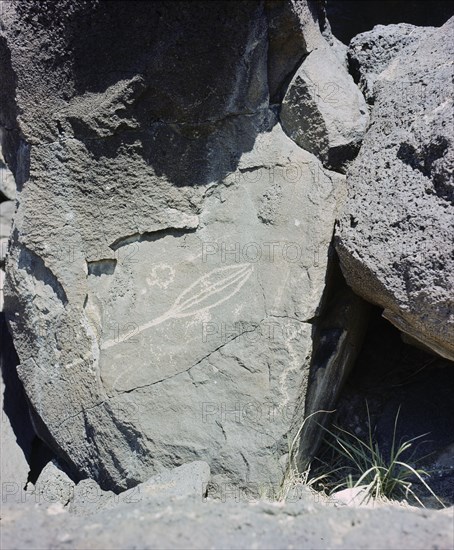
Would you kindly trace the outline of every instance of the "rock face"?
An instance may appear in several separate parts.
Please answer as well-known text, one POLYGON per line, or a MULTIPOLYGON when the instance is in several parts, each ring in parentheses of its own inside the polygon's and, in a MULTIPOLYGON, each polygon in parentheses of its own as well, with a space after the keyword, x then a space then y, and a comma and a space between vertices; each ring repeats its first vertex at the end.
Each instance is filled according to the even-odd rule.
MULTIPOLYGON (((21 502, 21 496, 29 478, 30 470, 29 462, 32 454, 33 442, 35 435, 30 419, 23 389, 17 375, 15 368, 17 360, 11 336, 8 331, 4 313, 0 311, 0 404, 1 410, 0 433, 0 485, 2 489, 2 502, 21 502)), ((2 294, 3 284, 3 273, 0 269, 0 299, 2 294)))
MULTIPOLYGON (((5 260, 8 246, 8 242, 12 227, 12 221, 15 210, 15 200, 3 200, 0 204, 0 312, 3 312, 4 298, 5 273, 4 268, 5 260)), ((11 199, 15 197, 15 183, 13 175, 2 161, 2 157, 0 155, 0 200, 3 198, 11 199)))
POLYGON ((307 468, 317 452, 324 435, 320 429, 320 425, 327 426, 332 420, 333 404, 337 403, 337 396, 340 394, 361 349, 369 319, 369 305, 350 289, 339 274, 330 275, 336 280, 330 284, 331 290, 327 295, 322 317, 317 326, 317 330, 314 339, 314 348, 306 397, 306 413, 307 419, 302 429, 301 440, 298 450, 298 462, 307 468), (327 415, 320 411, 330 411, 327 415))
POLYGON ((8 240, 11 232, 12 225, 12 221, 15 210, 15 201, 11 200, 0 202, 0 266, 3 267, 4 265, 4 261, 6 256, 8 240))
POLYGON ((103 510, 89 517, 73 515, 61 506, 37 506, 31 501, 2 511, 2 544, 4 549, 66 548, 70 549, 91 548, 135 548, 139 549, 186 548, 240 549, 249 548, 264 549, 295 548, 310 550, 315 548, 346 549, 354 548, 375 549, 379 540, 382 547, 403 550, 427 548, 451 548, 453 533, 452 510, 420 510, 401 505, 379 506, 373 509, 344 506, 326 506, 305 496, 286 504, 262 501, 248 501, 246 497, 236 492, 230 494, 229 501, 217 502, 191 497, 167 500, 165 507, 160 500, 123 502, 114 509, 103 510))
POLYGON ((327 166, 338 169, 345 161, 350 160, 356 156, 369 120, 368 111, 364 98, 333 49, 328 47, 325 42, 325 47, 320 47, 309 54, 301 65, 291 82, 282 103, 281 118, 284 130, 298 145, 314 154, 327 166))
POLYGON ((20 495, 27 482, 29 471, 29 467, 23 451, 19 445, 9 419, 4 410, 4 399, 5 385, 2 378, 0 378, 0 403, 2 413, 0 435, 1 454, 0 467, 0 485, 2 488, 2 502, 13 501, 20 502, 20 495))
POLYGON ((61 470, 56 462, 50 460, 46 465, 41 472, 35 484, 29 488, 27 486, 27 494, 23 496, 37 503, 46 504, 60 503, 63 506, 67 506, 74 497, 75 489, 75 483, 70 479, 68 475, 61 470))
POLYGON ((323 7, 319 2, 292 0, 284 1, 278 0, 266 0, 265 9, 268 25, 268 80, 270 99, 271 103, 280 103, 287 87, 291 79, 305 57, 316 48, 326 46, 326 42, 320 31, 322 28, 331 42, 333 39, 326 21, 323 7))
MULTIPOLYGON (((7 263, 6 311, 20 359, 18 372, 27 393, 39 435, 81 475, 95 478, 104 489, 126 489, 169 467, 196 460, 208 461, 215 481, 226 479, 241 483, 280 480, 289 431, 293 435, 301 424, 311 355, 313 324, 324 289, 329 244, 344 191, 344 176, 325 169, 314 155, 300 148, 282 130, 275 108, 270 108, 268 74, 273 74, 273 87, 279 91, 282 78, 268 52, 267 33, 270 15, 259 2, 134 3, 69 1, 36 3, 27 1, 5 5, 3 14, 2 59, 5 82, 15 93, 2 103, 1 124, 10 129, 3 138, 5 154, 18 182, 19 200, 7 263)), ((309 34, 315 33, 313 12, 309 34)), ((304 35, 304 18, 298 20, 304 35)), ((359 95, 350 78, 351 91, 359 95)))
MULTIPOLYGON (((114 509, 121 503, 133 504, 151 502, 162 507, 168 505, 169 501, 190 496, 200 500, 206 497, 207 488, 210 480, 210 469, 208 463, 197 461, 182 466, 161 472, 142 483, 117 495, 110 491, 103 491, 94 480, 88 479, 82 480, 74 488, 68 482, 66 486, 71 488, 71 497, 69 503, 69 510, 75 515, 91 515, 105 509, 114 509)), ((50 486, 58 490, 59 482, 59 476, 54 476, 50 486)))
POLYGON ((368 300, 384 308, 384 316, 403 331, 446 358, 454 359, 454 326, 452 290, 454 286, 453 224, 454 220, 452 170, 453 166, 452 93, 452 65, 449 61, 454 53, 453 35, 454 18, 440 28, 428 31, 423 38, 402 51, 379 76, 375 86, 375 102, 371 117, 371 125, 360 152, 348 175, 349 196, 346 210, 337 232, 336 240, 343 271, 353 290, 368 300))
POLYGON ((353 38, 349 46, 348 53, 350 68, 368 102, 373 103, 373 86, 379 75, 400 52, 406 47, 417 42, 435 29, 428 27, 419 27, 407 24, 386 25, 377 25, 373 30, 358 35, 353 38))
POLYGON ((0 198, 4 198, 6 200, 12 200, 15 198, 16 190, 16 186, 13 174, 9 169, 6 164, 0 149, 0 198))

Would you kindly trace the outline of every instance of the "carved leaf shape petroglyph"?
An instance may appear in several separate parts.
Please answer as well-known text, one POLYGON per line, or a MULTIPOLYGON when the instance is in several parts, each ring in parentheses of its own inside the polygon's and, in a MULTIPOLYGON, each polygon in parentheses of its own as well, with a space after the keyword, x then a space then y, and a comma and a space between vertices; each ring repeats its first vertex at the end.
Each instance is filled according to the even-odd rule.
MULTIPOLYGON (((179 295, 172 306, 167 312, 149 322, 142 325, 134 332, 134 336, 150 328, 158 325, 170 319, 182 318, 192 316, 208 310, 223 303, 228 300, 237 293, 250 277, 254 269, 252 265, 248 264, 239 264, 241 265, 225 266, 213 270, 199 278, 179 295)), ((119 343, 118 340, 108 340, 100 348, 107 349, 119 343)))

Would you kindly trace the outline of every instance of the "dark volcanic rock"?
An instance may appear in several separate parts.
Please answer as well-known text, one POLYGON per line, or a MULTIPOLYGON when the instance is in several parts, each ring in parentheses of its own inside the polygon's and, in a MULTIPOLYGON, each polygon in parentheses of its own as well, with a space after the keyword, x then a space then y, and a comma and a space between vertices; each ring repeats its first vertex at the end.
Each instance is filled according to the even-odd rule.
POLYGON ((379 75, 400 52, 404 48, 418 41, 434 30, 430 27, 419 27, 407 24, 387 25, 389 26, 378 25, 372 30, 355 36, 349 45, 348 54, 350 69, 366 98, 369 102, 373 102, 373 86, 379 75))
POLYGON ((280 102, 291 79, 303 60, 312 50, 327 44, 320 31, 326 31, 327 38, 333 40, 325 19, 325 14, 322 3, 317 0, 302 1, 296 0, 289 0, 284 2, 280 0, 266 0, 265 7, 268 24, 268 82, 271 102, 276 104, 280 102))
MULTIPOLYGON (((17 180, 19 193, 8 260, 5 308, 20 360, 18 368, 40 436, 82 477, 93 477, 106 489, 126 489, 169 467, 196 460, 209 462, 213 475, 241 482, 280 480, 290 435, 301 425, 312 344, 312 326, 324 290, 329 248, 346 178, 325 169, 314 155, 300 148, 282 130, 275 107, 269 106, 269 84, 279 92, 305 52, 329 48, 321 33, 315 3, 293 2, 284 10, 258 2, 89 2, 68 0, 37 2, 3 3, 0 57, 8 93, 0 108, 0 124, 9 130, 2 135, 4 155, 17 180), (287 65, 280 67, 279 24, 293 37, 287 65)), ((360 94, 342 66, 354 93, 360 94)))
POLYGON ((371 125, 359 154, 348 175, 349 195, 347 207, 336 234, 336 246, 347 281, 359 295, 384 308, 384 315, 401 330, 446 358, 454 358, 454 333, 453 298, 454 276, 453 231, 454 218, 452 170, 453 163, 452 90, 453 68, 451 61, 454 55, 453 33, 454 18, 439 29, 429 30, 424 38, 403 50, 380 75, 375 85, 375 103, 371 117, 371 125))

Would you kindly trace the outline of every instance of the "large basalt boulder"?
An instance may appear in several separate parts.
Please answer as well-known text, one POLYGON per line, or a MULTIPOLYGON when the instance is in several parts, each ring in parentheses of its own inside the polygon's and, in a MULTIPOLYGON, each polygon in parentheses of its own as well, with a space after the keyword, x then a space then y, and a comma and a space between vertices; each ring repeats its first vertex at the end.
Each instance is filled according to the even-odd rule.
POLYGON ((429 29, 422 39, 403 50, 380 75, 375 85, 375 101, 370 128, 366 135, 359 155, 348 173, 348 203, 336 235, 337 247, 343 270, 348 282, 359 295, 384 308, 383 315, 403 331, 446 358, 454 359, 453 289, 454 285, 453 224, 454 220, 452 169, 453 165, 452 90, 454 44, 453 40, 454 18, 438 29, 429 29))
POLYGON ((7 263, 7 314, 20 359, 19 372, 41 437, 81 475, 95 478, 104 489, 126 489, 164 469, 195 460, 208 461, 215 481, 225 479, 238 483, 279 481, 289 433, 294 434, 302 422, 315 319, 324 288, 329 246, 346 178, 324 169, 315 156, 299 147, 283 132, 273 109, 269 109, 267 17, 260 2, 42 2, 9 3, 3 14, 4 67, 18 104, 4 103, 2 116, 15 130, 4 142, 18 182, 19 200, 7 263))
POLYGON ((350 68, 354 77, 368 102, 373 103, 373 86, 379 75, 404 48, 418 41, 434 29, 427 27, 419 27, 405 23, 392 25, 378 25, 368 32, 362 33, 353 38, 348 49, 348 56, 350 68))

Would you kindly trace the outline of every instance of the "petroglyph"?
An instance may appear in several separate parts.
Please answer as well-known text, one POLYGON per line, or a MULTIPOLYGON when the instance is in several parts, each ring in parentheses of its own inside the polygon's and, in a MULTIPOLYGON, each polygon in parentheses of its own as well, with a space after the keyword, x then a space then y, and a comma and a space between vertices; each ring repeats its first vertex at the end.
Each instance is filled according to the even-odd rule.
MULTIPOLYGON (((134 331, 134 336, 148 329, 158 325, 170 319, 184 318, 198 314, 221 304, 229 299, 236 294, 250 277, 254 268, 248 264, 228 266, 215 269, 201 277, 180 294, 170 309, 162 315, 143 325, 139 326, 138 330, 134 331), (209 302, 213 297, 218 298, 213 302, 209 302)), ((117 344, 118 340, 112 339, 105 342, 101 345, 101 349, 107 349, 117 344)), ((129 339, 130 335, 125 340, 129 339)))

